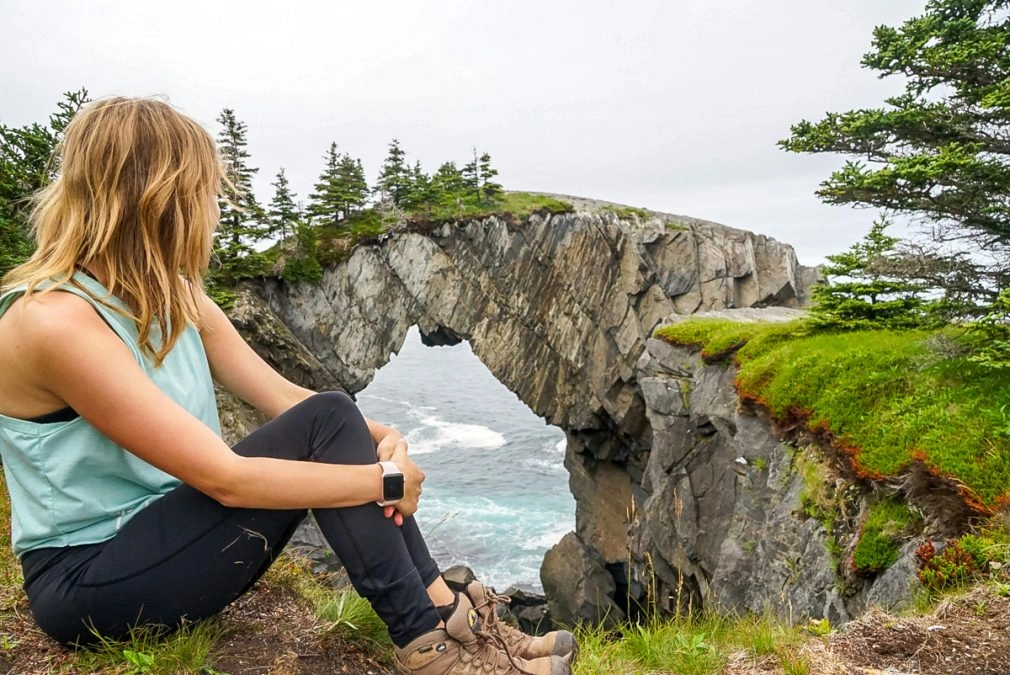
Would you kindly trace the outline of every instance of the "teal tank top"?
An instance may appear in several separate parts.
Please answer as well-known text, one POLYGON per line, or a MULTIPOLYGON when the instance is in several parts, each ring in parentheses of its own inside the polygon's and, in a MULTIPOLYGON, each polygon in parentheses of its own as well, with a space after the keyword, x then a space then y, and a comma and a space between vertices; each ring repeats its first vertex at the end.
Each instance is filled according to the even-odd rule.
MULTIPOLYGON (((82 417, 63 422, 39 423, 0 415, 0 456, 11 503, 13 548, 17 557, 31 549, 98 543, 112 538, 119 528, 140 510, 180 484, 178 479, 152 466, 111 441, 82 417)), ((141 352, 135 322, 109 308, 126 306, 95 280, 78 272, 71 281, 58 288, 86 299, 130 349, 141 368, 162 391, 220 435, 220 429, 213 384, 201 338, 196 327, 189 325, 158 368, 141 352)), ((0 298, 0 317, 23 292, 24 288, 15 288, 0 298)))

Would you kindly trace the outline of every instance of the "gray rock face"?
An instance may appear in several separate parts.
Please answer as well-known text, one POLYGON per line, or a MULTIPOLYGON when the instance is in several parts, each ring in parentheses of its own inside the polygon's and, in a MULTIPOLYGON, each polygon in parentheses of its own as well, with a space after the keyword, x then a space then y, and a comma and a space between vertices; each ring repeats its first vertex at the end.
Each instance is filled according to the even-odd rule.
MULTIPOLYGON (((834 623, 842 623, 872 604, 895 608, 910 602, 915 584, 914 541, 905 546, 897 563, 874 580, 847 574, 844 549, 853 545, 856 527, 839 527, 828 533, 806 494, 823 488, 838 523, 846 521, 844 494, 855 495, 849 510, 855 512, 865 507, 860 490, 835 474, 815 448, 802 449, 779 439, 765 413, 739 402, 733 383, 734 366, 704 364, 695 350, 675 347, 658 340, 648 340, 638 371, 654 440, 641 485, 644 497, 631 523, 632 568, 639 578, 652 580, 656 600, 667 611, 702 606, 733 612, 770 612, 786 619, 828 618, 834 623), (812 470, 800 471, 798 465, 816 463, 812 470)), ((723 318, 747 318, 750 313, 733 310, 717 313, 723 318)), ((788 319, 790 314, 770 311, 766 317, 788 319)))
POLYGON ((668 218, 628 223, 606 212, 537 216, 518 222, 500 216, 442 224, 427 232, 400 232, 353 251, 347 260, 326 270, 320 287, 267 279, 257 290, 292 336, 306 346, 326 378, 356 393, 402 344, 408 327, 417 324, 424 339, 438 345, 466 339, 489 370, 540 416, 564 429, 569 440, 565 463, 577 504, 576 529, 548 554, 541 575, 555 619, 563 623, 621 614, 644 588, 657 588, 660 605, 711 603, 733 609, 787 608, 792 616, 846 617, 846 601, 835 588, 835 564, 825 547, 826 534, 816 520, 795 516, 802 481, 790 467, 792 451, 773 436, 766 419, 738 408, 730 369, 703 365, 697 355, 648 338, 655 327, 680 315, 738 308, 739 319, 794 318, 816 276, 813 270, 799 265, 791 248, 765 237, 693 219, 672 227, 668 218))

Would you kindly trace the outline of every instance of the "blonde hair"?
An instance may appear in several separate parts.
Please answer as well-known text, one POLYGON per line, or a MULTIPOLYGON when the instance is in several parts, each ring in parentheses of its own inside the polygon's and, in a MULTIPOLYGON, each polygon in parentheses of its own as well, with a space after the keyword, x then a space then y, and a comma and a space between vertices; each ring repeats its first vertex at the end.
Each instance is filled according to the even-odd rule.
POLYGON ((158 99, 111 98, 94 102, 81 109, 70 122, 54 158, 60 164, 57 179, 36 194, 30 220, 37 249, 26 262, 10 271, 3 280, 3 291, 25 283, 29 296, 42 282, 53 281, 55 286, 69 281, 77 269, 100 272, 107 289, 130 309, 125 313, 136 322, 141 349, 159 365, 189 324, 200 322, 200 306, 198 296, 209 261, 217 221, 216 200, 224 173, 212 137, 197 123, 158 99))

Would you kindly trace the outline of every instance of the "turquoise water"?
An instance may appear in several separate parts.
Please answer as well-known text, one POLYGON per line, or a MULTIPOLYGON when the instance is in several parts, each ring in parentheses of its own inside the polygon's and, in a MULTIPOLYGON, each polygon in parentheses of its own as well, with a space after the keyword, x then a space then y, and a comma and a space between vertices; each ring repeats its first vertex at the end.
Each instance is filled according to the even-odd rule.
POLYGON ((442 568, 459 563, 470 565, 481 579, 501 590, 510 585, 540 591, 539 569, 544 553, 574 526, 575 503, 568 488, 568 475, 563 466, 565 439, 562 430, 548 425, 491 375, 465 342, 451 347, 424 347, 415 327, 408 334, 403 347, 356 398, 366 416, 398 428, 408 440, 411 454, 428 476, 417 517, 433 555, 442 568))

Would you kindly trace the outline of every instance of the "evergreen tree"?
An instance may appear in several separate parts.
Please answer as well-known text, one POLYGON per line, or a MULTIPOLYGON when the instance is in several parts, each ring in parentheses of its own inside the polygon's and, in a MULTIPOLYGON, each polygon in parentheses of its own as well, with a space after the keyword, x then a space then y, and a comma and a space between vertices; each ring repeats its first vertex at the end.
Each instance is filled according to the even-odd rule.
POLYGON ((494 177, 498 175, 498 171, 491 167, 491 156, 486 152, 480 156, 478 168, 480 177, 480 195, 482 200, 490 202, 496 200, 501 196, 503 189, 501 185, 493 181, 494 177))
POLYGON ((480 179, 480 167, 476 149, 477 148, 473 148, 473 160, 465 164, 461 172, 464 188, 467 194, 475 198, 479 198, 481 182, 480 179))
POLYGON ((409 188, 410 172, 406 165, 405 158, 405 152, 400 148, 398 140, 394 138, 389 145, 389 151, 381 169, 375 190, 383 201, 388 199, 395 205, 400 206, 409 188))
POLYGON ((408 209, 418 209, 431 204, 433 200, 432 187, 432 181, 424 172, 419 161, 409 170, 408 179, 408 187, 403 199, 403 206, 408 209))
POLYGON ((905 92, 886 100, 883 107, 828 114, 819 122, 802 121, 791 128, 791 137, 779 143, 789 152, 840 153, 855 157, 823 182, 817 194, 827 203, 868 205, 908 215, 929 225, 932 238, 954 240, 972 237, 976 246, 1006 252, 1010 247, 1010 84, 1010 59, 1006 50, 1010 40, 1010 3, 1006 0, 928 0, 923 16, 908 19, 899 27, 879 26, 874 30, 871 50, 861 63, 882 77, 897 76, 904 80, 905 92))
POLYGON ((927 304, 921 295, 927 290, 922 284, 888 274, 898 253, 896 249, 899 239, 884 233, 890 223, 882 218, 873 224, 871 230, 862 241, 854 244, 848 251, 827 257, 830 263, 822 268, 828 278, 834 277, 837 281, 815 287, 813 291, 814 306, 810 310, 815 324, 836 328, 900 328, 921 325, 925 320, 927 304))
POLYGON ((466 183, 463 175, 454 162, 446 162, 441 165, 431 179, 430 190, 432 203, 437 207, 451 209, 460 209, 466 190, 466 183))
POLYGON ((314 217, 319 219, 321 225, 337 226, 345 213, 347 198, 341 183, 340 167, 341 159, 337 152, 337 144, 332 142, 325 156, 325 166, 318 180, 310 197, 309 213, 314 217))
POLYGON ((218 146, 227 179, 219 204, 221 215, 215 241, 215 249, 221 265, 221 276, 228 281, 234 281, 242 277, 259 273, 260 260, 254 248, 256 243, 266 238, 268 229, 264 222, 267 216, 256 200, 251 182, 258 169, 248 166, 249 155, 247 151, 246 125, 237 120, 233 110, 225 108, 217 120, 221 125, 221 131, 218 137, 218 146))
POLYGON ((282 270, 281 276, 290 283, 302 281, 314 284, 318 284, 322 277, 322 268, 317 258, 318 238, 318 230, 311 221, 298 220, 294 222, 293 235, 293 245, 282 270))
POLYGON ((29 235, 28 219, 32 194, 52 180, 59 167, 53 163, 55 150, 69 121, 80 108, 90 100, 86 88, 73 92, 67 92, 58 104, 58 111, 50 116, 48 125, 36 123, 19 128, 14 128, 0 124, 0 276, 27 258, 35 247, 29 235))
POLYGON ((301 213, 295 201, 295 194, 291 191, 285 171, 282 167, 278 172, 275 181, 272 185, 276 190, 268 208, 269 235, 274 238, 286 239, 293 234, 294 223, 300 219, 301 213))
POLYGON ((342 210, 344 218, 349 218, 354 212, 363 208, 367 202, 369 194, 369 189, 366 176, 360 159, 354 159, 345 153, 338 162, 337 173, 340 188, 339 193, 342 200, 342 210))

